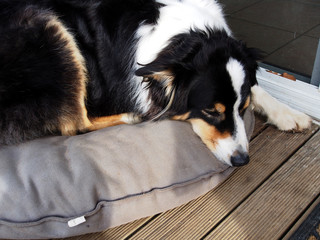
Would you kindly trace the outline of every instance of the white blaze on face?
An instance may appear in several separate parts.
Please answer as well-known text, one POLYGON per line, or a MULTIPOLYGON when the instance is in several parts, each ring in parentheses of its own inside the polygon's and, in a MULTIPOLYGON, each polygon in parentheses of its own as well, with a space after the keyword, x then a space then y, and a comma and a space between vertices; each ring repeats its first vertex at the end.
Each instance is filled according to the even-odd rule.
POLYGON ((239 111, 239 107, 241 103, 241 89, 244 82, 245 77, 245 73, 243 67, 240 62, 232 58, 231 57, 226 66, 226 68, 231 78, 232 83, 237 99, 234 105, 233 110, 233 118, 235 127, 235 131, 233 136, 223 139, 218 140, 214 154, 221 160, 225 162, 230 165, 232 165, 230 161, 231 156, 233 155, 235 151, 239 151, 244 153, 248 153, 248 142, 246 133, 243 119, 240 116, 239 111))

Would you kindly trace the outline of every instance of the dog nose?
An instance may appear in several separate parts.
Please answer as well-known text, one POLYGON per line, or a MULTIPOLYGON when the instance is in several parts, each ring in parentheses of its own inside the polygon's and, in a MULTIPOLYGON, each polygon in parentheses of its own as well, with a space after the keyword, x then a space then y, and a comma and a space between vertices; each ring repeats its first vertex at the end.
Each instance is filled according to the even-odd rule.
POLYGON ((249 155, 246 153, 242 153, 237 151, 231 156, 231 160, 232 166, 233 166, 237 167, 246 165, 249 161, 249 155))

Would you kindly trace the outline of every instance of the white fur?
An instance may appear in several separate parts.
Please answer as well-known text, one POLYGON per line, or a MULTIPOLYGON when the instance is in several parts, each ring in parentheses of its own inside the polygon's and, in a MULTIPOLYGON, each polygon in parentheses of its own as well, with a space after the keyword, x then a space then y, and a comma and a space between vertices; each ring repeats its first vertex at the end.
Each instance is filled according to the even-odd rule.
POLYGON ((230 166, 232 166, 231 159, 231 157, 237 149, 238 146, 236 142, 232 137, 227 137, 229 138, 221 139, 218 141, 214 151, 213 152, 214 155, 221 161, 229 165, 230 166))
POLYGON ((191 30, 201 30, 207 33, 207 29, 220 30, 224 30, 231 34, 223 16, 221 7, 216 2, 212 0, 157 0, 157 2, 166 5, 160 8, 160 15, 156 25, 142 24, 137 31, 137 37, 139 40, 137 50, 137 62, 141 64, 147 64, 153 61, 161 50, 168 45, 170 39, 176 35, 183 33, 187 33, 191 30))
POLYGON ((136 124, 141 122, 142 121, 138 115, 131 113, 126 113, 128 114, 123 114, 121 118, 121 121, 127 124, 136 124))
POLYGON ((274 125, 280 129, 285 131, 294 130, 301 131, 306 128, 310 127, 312 121, 310 117, 305 114, 293 109, 277 100, 270 95, 263 89, 260 86, 256 85, 251 88, 252 96, 252 103, 255 111, 259 112, 264 115, 268 117, 268 122, 274 125))
POLYGON ((233 113, 233 117, 235 126, 235 134, 231 137, 223 139, 219 139, 217 143, 216 148, 214 152, 217 158, 225 162, 230 165, 232 165, 230 161, 231 156, 237 151, 244 153, 248 153, 248 141, 244 125, 244 121, 242 119, 239 114, 239 107, 241 103, 241 89, 244 82, 245 74, 243 67, 240 62, 232 58, 231 57, 226 66, 226 68, 231 78, 232 84, 235 92, 237 96, 237 99, 234 105, 233 113))
MULTIPOLYGON (((157 2, 166 5, 160 8, 160 13, 158 21, 156 25, 142 23, 136 33, 136 38, 138 39, 136 55, 136 69, 140 68, 139 64, 147 64, 155 60, 158 54, 169 44, 169 40, 176 35, 183 33, 187 33, 191 30, 200 30, 205 32, 209 29, 216 30, 225 30, 230 36, 231 33, 224 18, 221 8, 217 2, 213 0, 157 0, 157 2)), ((146 84, 142 82, 142 77, 135 77, 133 85, 136 90, 135 96, 133 96, 137 103, 138 108, 143 112, 147 112, 150 106, 150 101, 148 98, 149 92, 145 89, 146 84)))

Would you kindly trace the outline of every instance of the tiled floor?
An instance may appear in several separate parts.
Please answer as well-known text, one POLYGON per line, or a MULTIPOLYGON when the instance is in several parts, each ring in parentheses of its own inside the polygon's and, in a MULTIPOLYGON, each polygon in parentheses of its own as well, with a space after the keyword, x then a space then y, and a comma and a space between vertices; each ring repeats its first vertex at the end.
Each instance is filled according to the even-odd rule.
POLYGON ((218 0, 224 7, 227 17, 228 22, 236 37, 246 42, 249 47, 255 47, 260 49, 265 53, 264 62, 268 64, 292 71, 308 77, 312 75, 313 67, 320 36, 320 0, 218 0))

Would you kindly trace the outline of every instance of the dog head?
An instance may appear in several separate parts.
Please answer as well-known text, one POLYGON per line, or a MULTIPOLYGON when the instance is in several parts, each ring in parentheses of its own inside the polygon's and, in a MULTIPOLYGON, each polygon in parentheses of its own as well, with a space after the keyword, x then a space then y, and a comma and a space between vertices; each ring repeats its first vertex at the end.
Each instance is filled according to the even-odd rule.
POLYGON ((179 35, 172 39, 168 47, 163 50, 154 61, 137 70, 136 75, 144 77, 145 81, 149 81, 150 93, 154 105, 146 115, 150 118, 161 109, 170 104, 170 109, 162 116, 178 120, 184 120, 190 122, 195 132, 218 159, 231 166, 241 166, 249 163, 248 144, 243 118, 245 111, 250 105, 251 86, 256 85, 257 55, 253 49, 249 49, 241 42, 235 40, 223 32, 206 34, 208 33, 191 32, 191 33, 179 35))

